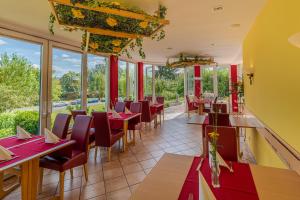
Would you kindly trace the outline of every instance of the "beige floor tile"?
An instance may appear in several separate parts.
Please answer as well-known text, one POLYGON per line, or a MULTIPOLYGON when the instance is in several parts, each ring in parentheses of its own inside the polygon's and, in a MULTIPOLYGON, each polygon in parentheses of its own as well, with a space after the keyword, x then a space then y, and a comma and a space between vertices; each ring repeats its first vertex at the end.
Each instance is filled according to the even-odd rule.
POLYGON ((130 186, 134 185, 138 183, 142 182, 146 175, 145 174, 142 170, 141 172, 137 172, 129 174, 127 174, 125 175, 128 183, 129 185, 130 186))
POLYGON ((123 171, 121 167, 117 167, 119 168, 108 169, 104 170, 104 180, 106 180, 118 177, 124 175, 123 171))
POLYGON ((143 169, 139 163, 135 163, 133 164, 124 166, 123 169, 124 173, 127 174, 133 173, 136 172, 142 171, 143 169))
POLYGON ((130 186, 131 193, 132 193, 138 188, 140 184, 137 184, 130 186))
POLYGON ((105 180, 105 185, 106 191, 107 193, 122 189, 123 188, 128 187, 127 181, 125 177, 126 176, 123 176, 119 177, 107 180, 106 182, 105 180))
POLYGON ((156 160, 152 159, 148 159, 150 160, 146 160, 141 162, 140 163, 144 170, 145 169, 146 169, 154 167, 156 164, 156 160))
POLYGON ((106 194, 105 193, 105 187, 104 182, 98 182, 100 183, 91 184, 93 185, 84 186, 82 187, 81 196, 82 199, 87 199, 95 197, 102 195, 106 194))
POLYGON ((65 192, 64 193, 64 200, 79 200, 80 198, 79 199, 80 195, 80 188, 77 189, 73 190, 72 190, 65 192))
POLYGON ((126 188, 116 191, 109 193, 108 192, 107 199, 108 200, 125 200, 129 199, 130 195, 131 197, 131 192, 128 186, 127 188, 126 188))
POLYGON ((137 159, 133 156, 129 157, 128 157, 120 159, 121 165, 124 166, 132 164, 137 162, 137 159))

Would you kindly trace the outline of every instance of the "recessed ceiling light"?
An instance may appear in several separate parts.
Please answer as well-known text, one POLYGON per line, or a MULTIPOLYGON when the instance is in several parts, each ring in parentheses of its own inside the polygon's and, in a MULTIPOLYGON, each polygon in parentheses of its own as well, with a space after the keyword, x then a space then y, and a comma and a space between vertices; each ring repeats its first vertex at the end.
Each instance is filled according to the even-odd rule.
POLYGON ((233 28, 237 28, 241 26, 241 25, 237 23, 235 24, 231 24, 232 29, 233 28))
POLYGON ((173 48, 172 47, 168 47, 167 50, 172 50, 173 48))
POLYGON ((216 12, 222 11, 224 9, 222 5, 218 5, 214 7, 213 6, 213 11, 216 12))
POLYGON ((215 44, 213 43, 209 44, 212 46, 215 46, 215 44))

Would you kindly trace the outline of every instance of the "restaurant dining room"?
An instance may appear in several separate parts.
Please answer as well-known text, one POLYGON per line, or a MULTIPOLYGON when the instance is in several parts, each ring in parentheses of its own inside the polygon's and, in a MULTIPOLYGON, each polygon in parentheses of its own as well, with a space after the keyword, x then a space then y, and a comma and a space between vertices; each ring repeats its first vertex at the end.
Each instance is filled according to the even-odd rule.
POLYGON ((0 199, 11 200, 300 200, 300 7, 300 0, 192 0, 186 1, 160 0, 0 0, 0 199))

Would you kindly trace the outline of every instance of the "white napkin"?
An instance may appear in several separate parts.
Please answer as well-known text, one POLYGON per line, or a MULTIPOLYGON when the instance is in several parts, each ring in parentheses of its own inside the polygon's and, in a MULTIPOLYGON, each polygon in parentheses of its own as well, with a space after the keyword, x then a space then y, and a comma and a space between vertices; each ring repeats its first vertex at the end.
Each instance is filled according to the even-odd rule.
POLYGON ((9 160, 13 158, 11 157, 15 154, 13 153, 7 149, 0 145, 0 160, 9 160))
POLYGON ((132 112, 125 107, 125 114, 132 114, 132 112))
POLYGON ((217 158, 220 166, 226 167, 230 172, 231 170, 231 169, 224 160, 221 155, 217 152, 217 158))
POLYGON ((30 134, 31 133, 29 133, 22 128, 18 126, 17 127, 17 135, 16 135, 18 139, 27 139, 32 138, 30 134))
POLYGON ((58 142, 59 142, 60 139, 53 133, 49 130, 46 128, 45 129, 45 133, 44 131, 45 139, 45 143, 49 143, 54 144, 58 142))
POLYGON ((119 113, 115 112, 117 111, 112 111, 112 114, 113 118, 122 118, 119 113))

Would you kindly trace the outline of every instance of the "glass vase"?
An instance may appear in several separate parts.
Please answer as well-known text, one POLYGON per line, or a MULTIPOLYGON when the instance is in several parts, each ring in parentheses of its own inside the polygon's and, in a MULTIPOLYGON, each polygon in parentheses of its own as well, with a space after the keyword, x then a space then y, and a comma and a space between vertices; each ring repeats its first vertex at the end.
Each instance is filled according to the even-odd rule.
POLYGON ((220 171, 219 165, 217 160, 213 160, 212 162, 211 171, 211 176, 212 186, 215 188, 220 188, 219 176, 220 172, 219 169, 220 171))

